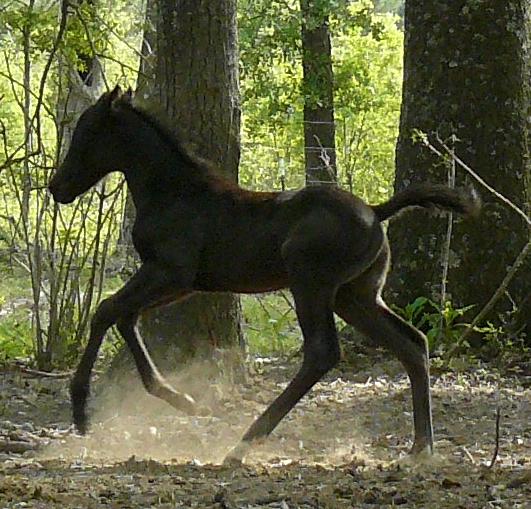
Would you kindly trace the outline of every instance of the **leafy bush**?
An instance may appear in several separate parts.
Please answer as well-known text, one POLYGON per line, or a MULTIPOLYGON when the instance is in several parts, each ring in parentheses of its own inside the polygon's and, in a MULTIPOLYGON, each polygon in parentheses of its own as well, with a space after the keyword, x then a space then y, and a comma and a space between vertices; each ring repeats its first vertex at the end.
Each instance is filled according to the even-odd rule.
POLYGON ((15 313, 0 319, 0 363, 4 363, 9 360, 19 358, 27 358, 32 356, 34 351, 33 339, 34 335, 30 321, 26 315, 21 313, 15 313))
POLYGON ((449 346, 457 343, 460 337, 469 324, 464 322, 459 321, 464 315, 468 311, 474 307, 474 305, 466 306, 462 308, 453 308, 451 301, 446 301, 443 306, 434 302, 427 298, 421 296, 403 308, 396 307, 395 310, 405 319, 427 335, 430 351, 437 351, 449 346))

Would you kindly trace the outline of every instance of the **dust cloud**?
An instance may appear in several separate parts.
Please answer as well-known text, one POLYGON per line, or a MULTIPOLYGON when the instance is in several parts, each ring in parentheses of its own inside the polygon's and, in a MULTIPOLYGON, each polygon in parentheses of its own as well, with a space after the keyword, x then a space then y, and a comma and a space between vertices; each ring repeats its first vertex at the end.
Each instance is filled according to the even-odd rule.
MULTIPOLYGON (((202 405, 211 410, 211 416, 188 416, 146 393, 135 372, 113 384, 101 380, 96 382, 89 404, 90 430, 86 436, 71 435, 43 450, 39 456, 42 460, 56 458, 72 461, 112 463, 126 460, 132 457, 167 462, 207 464, 220 464, 225 456, 239 441, 250 424, 285 387, 294 374, 294 367, 277 366, 267 373, 247 373, 243 382, 234 383, 231 376, 220 375, 219 369, 208 362, 197 362, 176 375, 168 377, 168 381, 175 387, 190 394, 202 405)), ((364 426, 354 414, 348 400, 355 395, 336 391, 346 384, 340 379, 327 383, 321 383, 291 411, 267 440, 253 448, 244 461, 249 464, 267 462, 281 465, 296 461, 332 465, 341 464, 354 460, 364 463, 371 460, 364 450, 367 440, 362 434, 364 426), (339 419, 335 412, 342 407, 347 416, 339 419)))

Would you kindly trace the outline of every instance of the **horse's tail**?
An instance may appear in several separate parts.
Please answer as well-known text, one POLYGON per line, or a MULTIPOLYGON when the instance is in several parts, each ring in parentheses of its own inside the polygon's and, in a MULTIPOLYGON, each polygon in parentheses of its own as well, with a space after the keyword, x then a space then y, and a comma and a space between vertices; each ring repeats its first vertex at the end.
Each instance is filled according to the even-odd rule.
POLYGON ((431 209, 435 208, 452 211, 465 216, 477 215, 481 207, 481 202, 479 197, 473 189, 453 189, 443 185, 429 184, 423 184, 410 187, 397 193, 387 202, 377 205, 371 206, 380 221, 383 221, 395 215, 403 209, 411 207, 421 207, 431 209))

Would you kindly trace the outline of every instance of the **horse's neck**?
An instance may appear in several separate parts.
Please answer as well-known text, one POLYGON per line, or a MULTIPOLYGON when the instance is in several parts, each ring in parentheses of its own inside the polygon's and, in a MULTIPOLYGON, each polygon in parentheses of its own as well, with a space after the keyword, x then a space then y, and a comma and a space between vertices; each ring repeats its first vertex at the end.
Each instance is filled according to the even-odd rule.
POLYGON ((128 187, 132 195, 136 208, 152 207, 158 203, 163 204, 169 199, 173 200, 178 199, 180 194, 187 194, 189 190, 201 188, 204 192, 208 192, 207 187, 198 171, 194 168, 183 158, 167 147, 157 147, 157 150, 148 155, 144 153, 135 159, 124 172, 128 187))
POLYGON ((137 125, 131 132, 132 138, 136 136, 138 140, 130 139, 132 149, 125 173, 127 183, 137 209, 142 208, 156 208, 157 203, 162 205, 171 201, 178 200, 180 196, 203 196, 205 200, 225 192, 238 192, 239 188, 221 177, 210 175, 207 170, 190 161, 188 157, 157 133, 151 126, 137 125))

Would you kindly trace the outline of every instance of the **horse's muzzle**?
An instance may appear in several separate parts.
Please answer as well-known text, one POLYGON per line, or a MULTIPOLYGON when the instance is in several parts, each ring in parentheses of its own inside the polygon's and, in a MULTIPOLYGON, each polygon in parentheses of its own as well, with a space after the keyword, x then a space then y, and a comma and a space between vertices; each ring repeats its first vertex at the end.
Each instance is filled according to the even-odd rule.
POLYGON ((67 204, 73 202, 76 196, 66 192, 58 186, 53 181, 49 184, 48 188, 55 202, 63 204, 67 204))

